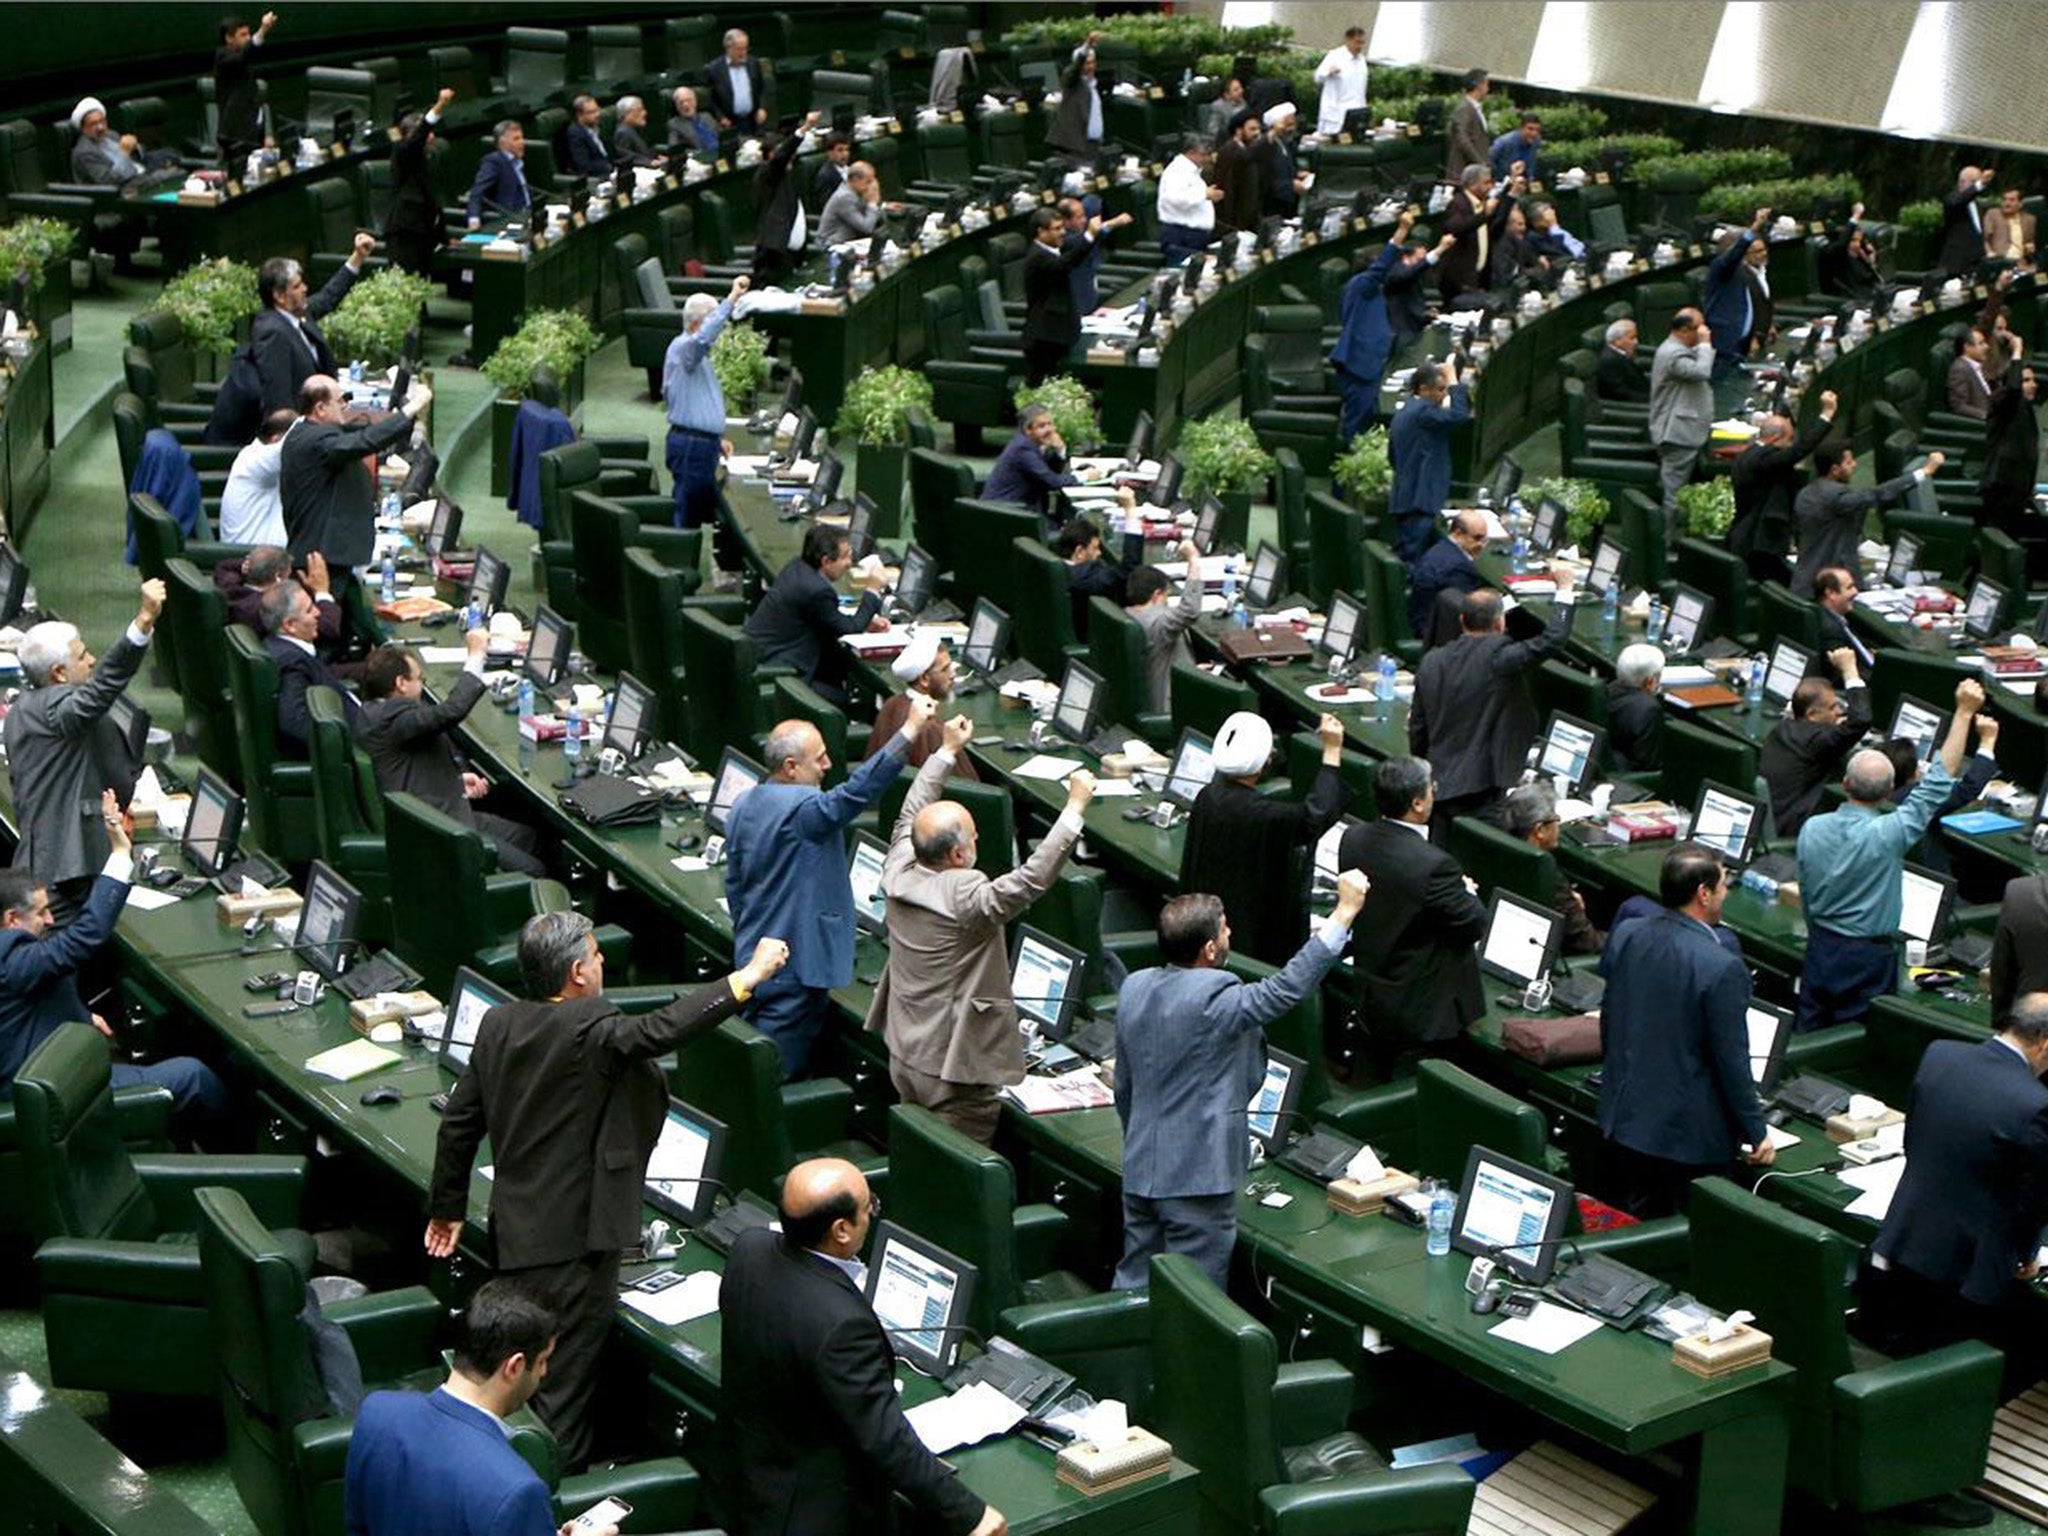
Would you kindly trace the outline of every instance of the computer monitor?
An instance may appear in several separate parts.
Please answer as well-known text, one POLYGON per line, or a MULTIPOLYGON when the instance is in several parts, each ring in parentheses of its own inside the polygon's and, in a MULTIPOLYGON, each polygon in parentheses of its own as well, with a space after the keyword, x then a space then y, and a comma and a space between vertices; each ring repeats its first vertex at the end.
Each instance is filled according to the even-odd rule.
POLYGON ((1981 575, 1972 583, 1967 596, 1963 624, 1964 634, 1976 639, 1988 640, 1999 630, 2004 615, 2007 590, 2001 584, 1981 575))
POLYGON ((424 540, 425 551, 431 556, 445 559, 458 547, 463 516, 461 507, 444 495, 437 499, 424 540))
POLYGON ((1200 552, 1206 554, 1214 551, 1217 546, 1217 537, 1224 511, 1221 500, 1212 493, 1205 493, 1197 507, 1196 518, 1190 537, 1200 552))
POLYGON ((322 860, 314 860, 310 865, 294 947, 302 962, 330 982, 337 981, 353 960, 360 923, 361 895, 322 860))
POLYGON ((536 608, 523 667, 524 672, 538 690, 547 691, 558 685, 566 669, 568 656, 572 648, 570 624, 565 619, 543 603, 536 608))
POLYGON ((1731 864, 1744 865, 1749 862, 1761 829, 1762 818, 1757 800, 1710 781, 1701 784, 1696 800, 1687 837, 1715 851, 1731 864))
POLYGON ((1097 727, 1104 683, 1100 676, 1078 662, 1069 660, 1061 685, 1053 716, 1053 725, 1056 732, 1070 742, 1083 745, 1091 739, 1097 727))
POLYGON ((804 459, 809 452, 817 433, 817 422, 814 412, 806 406, 799 409, 790 444, 790 461, 795 462, 804 459))
POLYGON ((1133 468, 1141 464, 1152 454, 1155 436, 1153 419, 1149 411, 1141 411, 1137 414, 1124 454, 1124 461, 1133 468))
POLYGON ((1496 509, 1505 509, 1518 489, 1522 479, 1521 467, 1513 457, 1503 453, 1488 483, 1490 505, 1496 509))
POLYGON ((1610 538, 1603 536, 1591 561, 1587 577, 1588 590, 1603 596, 1611 585, 1619 589, 1622 567, 1626 553, 1624 546, 1610 538))
POLYGON ((1494 890, 1487 928, 1480 950, 1480 965, 1486 973, 1523 987, 1554 968, 1561 946, 1563 922, 1559 914, 1499 887, 1494 890))
POLYGON ((1908 862, 1901 870, 1901 914, 1897 931, 1906 938, 1929 944, 1938 943, 1945 937, 1955 901, 1956 885, 1954 880, 1908 862))
POLYGON ((722 754, 711 797, 705 811, 706 822, 711 831, 722 835, 726 830, 730 812, 739 799, 768 776, 766 768, 733 748, 727 747, 722 754))
POLYGON ((197 773, 181 842, 181 851, 198 874, 209 879, 217 876, 234 861, 244 811, 243 800, 212 769, 202 766, 197 773))
POLYGON ((886 899, 882 889, 882 879, 888 848, 880 839, 868 833, 857 833, 849 855, 849 877, 853 895, 856 926, 860 931, 879 936, 886 934, 886 899))
POLYGON ((1753 1000, 1746 1005, 1746 1024, 1751 1072, 1759 1094, 1767 1098, 1775 1092, 1783 1070, 1785 1054, 1795 1017, 1790 1010, 1753 1000))
MULTIPOLYGON (((1900 503, 1905 510, 1927 516, 1938 516, 1942 514, 1940 498, 1934 477, 1930 471, 1924 478, 1917 478, 1900 503)), ((1928 461, 1924 456, 1907 466, 1907 473, 1925 469, 1928 461)))
POLYGON ((852 557, 856 560, 864 559, 874 548, 874 525, 878 510, 872 500, 863 493, 857 493, 847 516, 846 528, 852 557))
POLYGON ((1540 1286, 1548 1283, 1574 1202, 1572 1186, 1537 1169, 1486 1148, 1475 1146, 1470 1150, 1452 1223, 1452 1246, 1460 1252, 1490 1259, 1524 1285, 1540 1286))
POLYGON ((1267 1046, 1265 1074, 1258 1089, 1247 1104, 1247 1122, 1251 1137, 1270 1155, 1284 1149, 1293 1127, 1307 1074, 1306 1063, 1300 1058, 1267 1046))
POLYGON ((1147 500, 1153 506, 1170 507, 1177 498, 1183 472, 1180 460, 1170 452, 1161 459, 1159 472, 1148 494, 1147 500))
POLYGON ((1002 666, 1011 629, 1011 619, 1005 612, 985 598, 977 598, 969 618, 968 632, 960 653, 963 661, 970 670, 984 674, 992 673, 1002 666))
POLYGON ((1164 798, 1184 808, 1191 808, 1196 798, 1214 777, 1213 740, 1209 735, 1185 727, 1181 733, 1162 793, 1164 798))
POLYGON ((647 1163, 643 1193, 650 1204, 687 1226, 700 1226, 712 1216, 729 1134, 727 1125, 672 1097, 654 1149, 647 1163))
POLYGON ((492 1008, 515 1001, 511 992, 486 978, 470 967, 464 966, 455 970, 444 1015, 444 1025, 441 1037, 440 1063, 459 1077, 467 1069, 483 1018, 492 1008))
POLYGON ((130 762, 140 765, 144 760, 151 723, 149 712, 129 696, 125 694, 116 697, 107 712, 107 721, 127 749, 130 762))
POLYGON ((1567 779, 1570 790, 1575 791, 1591 782, 1596 773, 1605 742, 1605 732, 1599 728, 1562 712, 1553 712, 1541 742, 1538 773, 1546 777, 1562 776, 1567 779))
POLYGON ((1270 608, 1280 592, 1284 580, 1285 560, 1279 550, 1269 543, 1261 541, 1256 549, 1250 572, 1244 587, 1244 598, 1248 608, 1261 609, 1270 608))
POLYGON ((1364 609, 1356 599, 1341 591, 1333 591, 1328 604, 1324 626, 1315 646, 1318 651, 1341 663, 1350 661, 1356 652, 1359 631, 1364 619, 1364 609))
POLYGON ((1902 587, 1910 584, 1919 567, 1923 540, 1918 535, 1902 531, 1894 539, 1889 550, 1883 579, 1887 586, 1902 587))
POLYGON ((820 453, 809 491, 809 504, 815 508, 823 508, 836 498, 844 473, 843 461, 828 449, 820 453))
POLYGON ((631 763, 654 737, 657 703, 652 690, 629 673, 620 673, 600 745, 602 749, 616 749, 631 763))
POLYGON ((1768 664, 1764 681, 1764 695, 1773 705, 1781 707, 1789 703, 1811 665, 1814 653, 1792 641, 1780 639, 1774 645, 1768 664))
POLYGON ((1019 924, 1012 942, 1011 961, 1012 999, 1025 1026, 1052 1040, 1063 1039, 1070 1027, 1082 983, 1085 958, 1080 952, 1027 925, 1019 924))
POLYGON ((936 563, 931 555, 916 544, 910 544, 904 551, 895 590, 895 602, 904 611, 914 616, 922 611, 930 602, 938 573, 936 563))
POLYGON ((504 605, 510 577, 510 566, 485 547, 479 545, 475 552, 473 572, 469 590, 470 601, 480 606, 487 617, 504 605))
POLYGON ((1541 497, 1532 516, 1529 538, 1532 549, 1537 553, 1547 555, 1554 553, 1568 524, 1568 512, 1561 502, 1550 496, 1541 497))
POLYGON ((25 599, 29 575, 27 567, 11 544, 0 544, 0 624, 11 624, 21 614, 25 599))
POLYGON ((1903 739, 1913 743, 1918 759, 1923 762, 1932 759, 1939 747, 1945 717, 1943 712, 1917 698, 1902 696, 1896 704, 1888 732, 1888 739, 1903 739))
POLYGON ((1694 588, 1680 583, 1674 590, 1665 631, 1663 647, 1667 654, 1682 655, 1695 650, 1702 640, 1711 633, 1709 627, 1713 613, 1713 598, 1694 588))
POLYGON ((973 1265, 885 1220, 876 1226, 868 1259, 866 1283, 866 1299, 899 1357, 929 1376, 942 1376, 952 1368, 967 1318, 977 1275, 973 1265))

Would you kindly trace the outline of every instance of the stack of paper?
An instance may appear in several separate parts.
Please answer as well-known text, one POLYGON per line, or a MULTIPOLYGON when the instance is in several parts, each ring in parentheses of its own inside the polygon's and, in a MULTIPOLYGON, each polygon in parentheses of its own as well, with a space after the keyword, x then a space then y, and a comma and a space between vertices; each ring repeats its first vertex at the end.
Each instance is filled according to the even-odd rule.
POLYGON ((926 1448, 935 1456, 1007 1432, 1025 1417, 1025 1410, 984 1381, 976 1381, 955 1393, 926 1402, 906 1412, 905 1417, 926 1448))
POLYGON ((1491 1335, 1545 1354, 1554 1354, 1597 1331, 1602 1325, 1599 1318, 1539 1300, 1527 1317, 1509 1318, 1488 1330, 1491 1335))
POLYGON ((1114 1095, 1096 1067, 1090 1066, 1057 1076, 1028 1075, 1020 1083, 1004 1088, 1003 1093, 1028 1113, 1035 1115, 1106 1106, 1114 1102, 1114 1095))
POLYGON ((1848 1213, 1882 1221, 1887 1213, 1909 1160, 1902 1156, 1859 1167, 1844 1167, 1838 1171, 1838 1178, 1862 1193, 1846 1208, 1848 1213))
POLYGON ((621 1298, 625 1304, 656 1322, 669 1326, 678 1326, 712 1314, 718 1310, 721 1276, 717 1271, 700 1271, 658 1292, 648 1293, 629 1289, 622 1291, 621 1298))
POLYGON ((308 1072, 339 1082, 347 1082, 399 1061, 399 1054, 365 1039, 358 1039, 308 1058, 305 1064, 308 1072))

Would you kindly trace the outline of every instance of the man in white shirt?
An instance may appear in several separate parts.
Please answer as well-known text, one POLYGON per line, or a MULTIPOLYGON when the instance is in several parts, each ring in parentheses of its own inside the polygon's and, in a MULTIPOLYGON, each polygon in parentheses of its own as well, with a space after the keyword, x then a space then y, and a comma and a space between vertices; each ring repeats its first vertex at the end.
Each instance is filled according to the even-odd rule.
POLYGON ((1314 78, 1321 86, 1316 132, 1325 137, 1339 133, 1348 111, 1365 108, 1367 100, 1368 65, 1363 56, 1365 33, 1363 27, 1354 25, 1346 29, 1342 43, 1327 52, 1314 72, 1314 78))
POLYGON ((270 412, 264 419, 259 437, 240 450, 233 464, 222 498, 219 526, 221 540, 234 544, 282 546, 288 542, 283 519, 280 486, 282 438, 297 418, 290 409, 270 412))
POLYGON ((1213 242, 1216 221, 1215 204, 1225 196, 1222 188, 1208 185, 1202 174, 1211 157, 1210 145, 1195 135, 1183 140, 1182 150, 1163 170, 1157 190, 1157 216, 1164 267, 1172 269, 1213 242))

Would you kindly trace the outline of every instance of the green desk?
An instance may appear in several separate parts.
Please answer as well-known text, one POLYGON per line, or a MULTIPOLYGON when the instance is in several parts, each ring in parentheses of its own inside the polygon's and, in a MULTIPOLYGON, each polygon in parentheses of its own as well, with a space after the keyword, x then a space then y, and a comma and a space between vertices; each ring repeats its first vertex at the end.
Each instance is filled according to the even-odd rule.
POLYGON ((27 354, 0 375, 0 526, 18 547, 25 538, 50 482, 55 445, 53 346, 48 334, 38 334, 27 354))
POLYGON ((291 168, 276 178, 206 206, 180 204, 172 187, 151 198, 116 205, 147 217, 160 240, 166 274, 178 273, 203 259, 225 258, 255 266, 272 257, 287 256, 304 263, 313 255, 318 223, 306 202, 305 189, 314 182, 332 177, 346 177, 358 193, 362 166, 371 160, 388 160, 390 141, 379 133, 351 152, 326 158, 305 169, 291 168))

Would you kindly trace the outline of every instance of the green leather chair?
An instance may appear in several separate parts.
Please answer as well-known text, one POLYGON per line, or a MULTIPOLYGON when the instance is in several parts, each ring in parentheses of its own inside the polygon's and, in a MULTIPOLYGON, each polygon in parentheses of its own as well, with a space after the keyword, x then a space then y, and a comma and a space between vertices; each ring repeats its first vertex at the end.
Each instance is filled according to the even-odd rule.
MULTIPOLYGON (((963 806, 975 820, 978 837, 977 868, 993 879, 1015 867, 1018 831, 1015 799, 1005 785, 953 778, 947 779, 943 798, 963 806)), ((906 767, 884 790, 878 802, 876 820, 879 835, 886 840, 891 836, 915 774, 906 767)))
POLYGON ((1541 663, 1531 678, 1531 693, 1540 714, 1546 719, 1551 711, 1562 711, 1590 724, 1603 727, 1607 724, 1608 709, 1605 685, 1597 675, 1551 658, 1541 663))
MULTIPOLYGON (((123 1116, 114 1103, 107 1043, 88 1023, 66 1023, 32 1051, 16 1076, 13 1098, 32 1234, 40 1240, 36 1263, 53 1386, 148 1396, 209 1396, 214 1391, 198 1248, 187 1236, 195 1224, 195 1191, 210 1184, 237 1188, 277 1227, 296 1221, 306 1170, 303 1158, 273 1156, 136 1155, 122 1142, 123 1116)), ((286 1236, 310 1268, 313 1240, 301 1231, 286 1236)))
POLYGON ((508 92, 523 99, 542 99, 565 88, 568 82, 568 60, 569 34, 563 30, 513 26, 506 28, 504 42, 505 84, 508 92))
POLYGON ((681 724, 684 748, 701 761, 713 764, 728 745, 753 756, 757 741, 775 724, 772 678, 792 674, 792 668, 760 666, 752 640, 736 625, 726 623, 711 613, 687 609, 682 613, 680 639, 690 707, 681 724))
POLYGON ((318 687, 308 690, 309 751, 314 809, 314 836, 317 856, 363 894, 363 937, 371 943, 388 944, 391 938, 390 883, 382 798, 368 756, 356 743, 342 698, 334 688, 318 687))
POLYGON ((230 625, 226 631, 229 686, 240 766, 239 780, 245 799, 245 835, 257 846, 288 865, 310 859, 314 849, 311 769, 309 763, 286 761, 279 756, 277 717, 279 682, 276 664, 247 626, 230 625))
POLYGON ((662 374, 669 346, 683 333, 682 313, 676 294, 669 286, 661 259, 649 255, 644 237, 632 233, 613 243, 614 276, 621 293, 620 321, 626 337, 628 364, 645 372, 649 398, 660 399, 662 374))
POLYGON ((1119 604, 1098 595, 1089 600, 1088 656, 1090 666, 1104 679, 1107 695, 1103 719, 1133 729, 1152 746, 1171 751, 1176 735, 1170 713, 1154 711, 1149 695, 1148 670, 1148 643, 1143 629, 1119 604))
POLYGON ((1036 536, 1013 538, 1005 556, 1011 602, 1004 604, 1013 614, 1012 638, 1021 655, 1042 669, 1050 679, 1058 681, 1069 658, 1084 658, 1090 653, 1075 629, 1072 596, 1066 563, 1036 536))
POLYGON ((728 1126, 725 1183, 734 1190, 748 1190, 773 1203, 783 1177, 797 1162, 814 1157, 838 1157, 854 1162, 875 1185, 887 1179, 887 1156, 850 1136, 855 1092, 842 1080, 822 1076, 784 1084, 779 1055, 771 1039, 740 1020, 728 1020, 682 1047, 669 1079, 673 1095, 728 1126))
MULTIPOLYGON (((1351 797, 1345 813, 1366 820, 1377 819, 1378 813, 1374 776, 1378 760, 1361 751, 1347 747, 1340 752, 1338 772, 1351 797)), ((1304 799, 1321 769, 1321 741, 1313 730, 1299 730, 1290 733, 1283 742, 1290 798, 1304 799)))
POLYGON ((913 448, 909 455, 909 491, 913 521, 913 535, 917 543, 931 554, 942 572, 951 572, 955 563, 950 521, 953 507, 960 500, 972 500, 979 487, 973 465, 931 449, 913 448))
POLYGON ((1424 648, 1421 639, 1413 635, 1409 622, 1406 566, 1392 548, 1378 540, 1368 539, 1364 545, 1366 584, 1358 590, 1365 603, 1368 639, 1374 652, 1391 652, 1402 665, 1411 667, 1419 662, 1424 648))
MULTIPOLYGON (((952 548, 952 588, 955 603, 969 611, 975 598, 984 596, 1013 616, 1013 645, 1022 648, 1021 632, 1029 622, 1018 606, 1016 562, 1012 559, 1012 542, 1021 538, 1042 542, 1042 525, 1036 513, 1010 503, 975 499, 959 499, 952 507, 948 523, 948 538, 952 548)), ((1063 631, 1071 637, 1072 625, 1070 610, 1063 631)))
POLYGON ((1978 531, 1976 564, 1978 573, 1999 583, 2008 593, 2010 606, 2008 622, 2018 622, 2029 591, 2026 550, 2002 530, 1985 527, 1978 531))
POLYGON ((144 311, 130 320, 127 333, 129 344, 143 349, 150 357, 160 408, 172 420, 205 420, 210 416, 219 383, 199 380, 195 359, 180 319, 166 309, 144 311))
POLYGON ((627 548, 622 572, 626 637, 627 668, 654 692, 661 722, 671 739, 685 734, 680 725, 689 719, 688 693, 682 648, 681 619, 684 588, 683 574, 661 563, 643 548, 627 548))
POLYGON ((1503 889, 1541 906, 1550 907, 1556 896, 1556 867, 1551 855, 1504 830, 1476 817, 1457 817, 1451 823, 1447 849, 1479 886, 1482 899, 1489 898, 1494 890, 1503 889))
POLYGON ((961 288, 947 283, 926 291, 918 299, 929 354, 922 367, 935 392, 934 412, 940 420, 953 426, 955 451, 966 455, 985 452, 983 433, 989 427, 1007 428, 1014 422, 1015 409, 1011 399, 1010 370, 1005 364, 974 358, 968 340, 968 308, 961 288))
POLYGON ((1368 537, 1366 514, 1325 492, 1308 492, 1306 502, 1310 562, 1306 568, 1309 596, 1319 605, 1327 605, 1333 590, 1358 593, 1370 591, 1365 545, 1368 537))
POLYGON ((1431 1057, 1420 1061, 1413 1076, 1359 1093, 1323 1109, 1318 1117, 1369 1143, 1391 1164, 1411 1173, 1453 1179, 1461 1177, 1470 1148, 1482 1145, 1540 1168, 1550 1161, 1544 1117, 1539 1111, 1443 1059, 1431 1057))
POLYGON ((605 458, 602 444, 587 437, 541 453, 537 459, 541 526, 537 557, 547 602, 572 621, 582 619, 576 582, 579 557, 573 543, 573 496, 593 493, 632 508, 641 519, 665 525, 673 516, 673 498, 654 495, 650 466, 638 461, 615 464, 605 458))
POLYGON ((229 695, 226 633, 228 621, 225 603, 211 576, 180 555, 165 561, 167 599, 156 645, 163 647, 158 660, 177 688, 184 707, 185 730, 201 760, 233 784, 241 779, 233 702, 229 695))
MULTIPOLYGON (((153 404, 125 387, 114 395, 110 409, 124 486, 133 484, 143 445, 149 430, 159 425, 153 404)), ((203 504, 217 502, 224 489, 236 450, 193 443, 181 443, 196 467, 202 491, 203 504)))
MULTIPOLYGON (((779 676, 774 683, 773 713, 776 720, 797 719, 808 721, 817 729, 823 739, 832 764, 823 780, 827 789, 844 781, 850 758, 865 745, 865 731, 861 732, 857 746, 845 712, 822 696, 797 676, 779 676)), ((763 741, 755 744, 751 753, 757 760, 765 760, 765 732, 763 741)))
MULTIPOLYGON (((708 14, 688 17, 669 17, 662 22, 666 68, 671 76, 679 76, 684 72, 697 72, 719 52, 718 42, 719 34, 717 20, 708 14)), ((666 75, 663 83, 687 83, 678 78, 671 82, 666 75)))
POLYGON ((573 604, 579 645, 597 670, 613 673, 625 667, 629 656, 624 585, 624 559, 628 548, 641 547, 679 573, 687 596, 700 581, 703 530, 668 527, 673 508, 665 504, 658 520, 635 498, 617 500, 580 489, 569 497, 568 509, 573 568, 573 604))
POLYGON ((1858 1248, 1844 1237, 1718 1177, 1695 1182, 1689 1206, 1693 1292, 1718 1310, 1748 1309, 1773 1340, 1773 1358, 1793 1367, 1788 1474, 1790 1485, 1830 1508, 1858 1518, 1970 1487, 1983 1475, 1999 1393, 2003 1356, 1986 1345, 1971 1340, 1896 1362, 1853 1340, 1846 1324, 1852 1306, 1848 1280, 1858 1248))
MULTIPOLYGON (((172 1099, 168 1090, 153 1084, 124 1086, 112 1090, 115 1132, 134 1155, 169 1153, 172 1099)), ((29 1187, 22 1156, 18 1115, 13 1100, 0 1101, 0 1235, 26 1237, 32 1230, 28 1213, 29 1187)))
POLYGON ((1678 541, 1674 574, 1677 580, 1706 594, 1714 603, 1713 625, 1717 632, 1746 642, 1754 636, 1750 597, 1751 580, 1744 561, 1719 544, 1688 536, 1678 541))
POLYGON ((183 555, 211 581, 212 570, 220 561, 245 555, 249 546, 215 542, 203 505, 194 538, 188 540, 172 516, 152 494, 134 492, 128 496, 129 517, 135 533, 137 549, 137 567, 145 579, 164 578, 168 560, 183 555))
POLYGON ((1767 654, 1780 639, 1790 640, 1809 650, 1818 650, 1820 643, 1819 610, 1810 593, 1794 594, 1782 582, 1766 581, 1752 585, 1759 648, 1767 654))
POLYGON ((1175 739, 1181 729, 1191 728, 1213 738, 1229 715, 1241 710, 1257 711, 1257 694, 1248 683, 1229 675, 1217 676, 1185 662, 1175 662, 1171 670, 1169 685, 1170 714, 1175 739))
MULTIPOLYGON (((1882 513, 1883 537, 1889 544, 1904 532, 1914 533, 1922 541, 1918 569, 1937 571, 1945 580, 1960 581, 1970 567, 1976 546, 1977 524, 1968 518, 1944 513, 1928 514, 1893 508, 1882 513)), ((1948 501, 1947 487, 1943 487, 1943 500, 1948 501)))
POLYGON ((1622 489, 1612 505, 1618 520, 1618 535, 1628 552, 1625 578, 1634 586, 1660 592, 1669 578, 1664 518, 1659 501, 1639 487, 1629 486, 1622 489))
POLYGON ((1667 716, 1663 729, 1663 768, 1661 778, 1664 796, 1670 803, 1692 810, 1701 784, 1709 779, 1741 793, 1749 794, 1758 774, 1758 747, 1724 732, 1700 727, 1667 716))
POLYGON ((617 90, 641 81, 647 72, 642 34, 637 24, 591 25, 586 34, 590 55, 590 79, 597 84, 617 90))
POLYGON ((979 1273, 968 1323, 985 1336, 996 1331, 998 1314, 1014 1305, 1092 1294, 1080 1277, 1055 1268, 1057 1250, 1068 1223, 1065 1214, 1051 1205, 1018 1203, 1014 1168, 1002 1155, 960 1133, 923 1107, 899 1104, 889 1110, 889 1219, 974 1265, 979 1273))
POLYGON ((1888 648, 1878 651, 1869 671, 1871 716, 1880 731, 1887 726, 1901 696, 1912 696, 1943 710, 1952 709, 1956 686, 1966 678, 1980 676, 1978 670, 1952 659, 1952 653, 1936 654, 1914 650, 1888 648))

